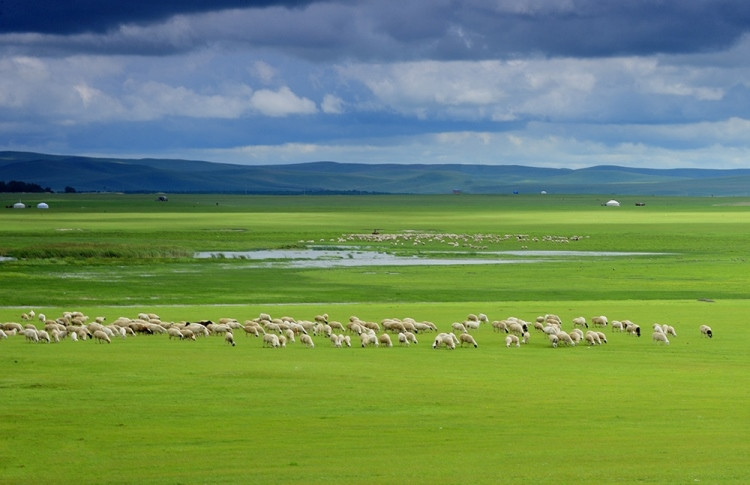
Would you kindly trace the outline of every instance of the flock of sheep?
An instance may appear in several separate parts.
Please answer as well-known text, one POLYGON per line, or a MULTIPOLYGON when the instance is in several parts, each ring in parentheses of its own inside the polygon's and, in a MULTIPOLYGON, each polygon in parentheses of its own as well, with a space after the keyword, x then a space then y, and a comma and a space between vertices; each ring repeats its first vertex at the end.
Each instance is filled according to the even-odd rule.
MULTIPOLYGON (((215 322, 210 320, 167 322, 154 313, 139 313, 135 318, 121 317, 108 324, 105 317, 92 318, 80 312, 67 312, 53 319, 33 311, 20 315, 24 323, 8 322, 0 325, 0 339, 22 335, 30 343, 56 343, 66 339, 74 341, 91 339, 99 343, 110 343, 117 338, 123 339, 140 335, 165 335, 169 340, 192 341, 205 337, 220 336, 228 345, 236 346, 235 333, 260 338, 263 347, 282 348, 296 342, 305 347, 314 348, 316 340, 326 339, 334 348, 352 347, 353 341, 361 347, 393 347, 394 343, 406 347, 418 343, 417 335, 428 335, 434 349, 442 348, 451 350, 466 345, 477 348, 478 344, 473 332, 483 326, 491 326, 494 332, 505 334, 504 345, 509 348, 528 344, 533 332, 543 336, 552 348, 582 344, 594 346, 608 343, 605 328, 637 337, 641 336, 640 326, 628 320, 610 322, 606 316, 596 316, 588 320, 583 316, 572 319, 572 328, 566 331, 559 316, 552 314, 537 317, 532 323, 515 317, 492 321, 483 313, 469 315, 461 322, 453 322, 448 330, 441 332, 434 323, 407 318, 385 318, 379 322, 364 320, 352 315, 346 323, 328 319, 328 314, 317 315, 311 320, 300 320, 287 316, 272 318, 270 314, 261 313, 258 317, 241 322, 233 318, 222 318, 215 322)), ((652 341, 669 346, 670 340, 678 335, 671 325, 654 323, 652 327, 652 341)), ((709 325, 700 325, 699 330, 701 335, 708 338, 714 337, 709 325)))
MULTIPOLYGON (((369 234, 347 234, 339 237, 335 242, 342 243, 360 242, 377 243, 389 243, 395 246, 401 246, 408 244, 415 246, 430 243, 446 244, 451 247, 466 247, 472 249, 487 249, 489 244, 497 244, 510 241, 526 243, 542 241, 565 244, 587 238, 589 236, 577 236, 545 235, 541 237, 533 237, 526 234, 471 234, 410 232, 400 233, 381 233, 376 230, 369 234)), ((312 244, 315 241, 300 241, 312 244)))

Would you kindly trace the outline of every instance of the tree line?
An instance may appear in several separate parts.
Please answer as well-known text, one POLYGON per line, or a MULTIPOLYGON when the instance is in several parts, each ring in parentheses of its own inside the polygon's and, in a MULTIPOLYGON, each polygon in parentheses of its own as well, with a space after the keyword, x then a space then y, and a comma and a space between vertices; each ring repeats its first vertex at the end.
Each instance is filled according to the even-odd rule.
MULTIPOLYGON (((54 191, 49 187, 44 188, 38 184, 12 180, 8 182, 2 181, 0 179, 0 193, 54 193, 54 191)), ((65 190, 66 193, 74 193, 77 191, 72 187, 66 185, 65 190)))

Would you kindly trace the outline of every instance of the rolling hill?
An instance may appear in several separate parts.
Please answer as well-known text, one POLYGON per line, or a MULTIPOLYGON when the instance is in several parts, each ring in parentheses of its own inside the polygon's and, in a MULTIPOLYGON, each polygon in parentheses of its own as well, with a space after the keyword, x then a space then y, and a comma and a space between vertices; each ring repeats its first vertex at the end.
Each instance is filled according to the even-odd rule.
POLYGON ((507 165, 373 164, 340 163, 323 161, 297 164, 252 166, 176 159, 117 159, 5 151, 0 153, 0 180, 33 183, 59 191, 69 186, 80 192, 254 193, 275 194, 320 193, 395 193, 438 194, 459 191, 472 194, 535 193, 585 193, 633 195, 750 196, 750 169, 723 170, 709 169, 645 169, 614 166, 597 166, 574 170, 507 165))

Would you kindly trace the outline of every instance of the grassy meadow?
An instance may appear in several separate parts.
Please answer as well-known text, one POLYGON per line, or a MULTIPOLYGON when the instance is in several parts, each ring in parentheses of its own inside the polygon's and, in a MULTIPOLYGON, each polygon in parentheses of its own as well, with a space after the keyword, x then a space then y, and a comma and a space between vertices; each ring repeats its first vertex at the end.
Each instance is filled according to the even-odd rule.
POLYGON ((44 194, 51 208, 0 211, 0 256, 17 258, 0 262, 0 322, 18 321, 30 309, 54 318, 71 309, 112 320, 153 311, 165 321, 235 318, 242 322, 263 312, 309 320, 321 313, 344 323, 354 314, 365 320, 411 317, 434 322, 443 331, 470 313, 485 313, 492 320, 515 316, 530 321, 549 312, 559 314, 569 331, 576 316, 628 319, 642 325, 641 339, 607 330, 608 344, 553 349, 541 334, 533 333, 529 345, 506 349, 502 335, 485 325, 473 333, 480 346, 433 351, 430 334, 420 334, 417 346, 385 348, 336 348, 319 336, 313 350, 292 342, 284 349, 263 348, 259 339, 236 334, 236 348, 216 336, 185 343, 154 335, 114 340, 110 345, 66 340, 58 344, 32 344, 17 336, 0 341, 0 457, 0 483, 693 483, 747 483, 750 330, 743 319, 750 309, 747 253, 750 249, 750 198, 619 197, 621 208, 601 207, 611 196, 288 196, 173 195, 163 204, 152 195, 44 194), (652 253, 645 255, 553 258, 530 264, 283 268, 227 258, 193 259, 194 252, 311 247, 360 247, 407 256, 488 258, 487 251, 603 251, 652 253), (650 339, 653 322, 672 324, 678 332, 667 347, 650 339), (702 338, 697 327, 705 322, 713 327, 714 339, 702 338), (393 238, 373 239, 373 230, 393 238))

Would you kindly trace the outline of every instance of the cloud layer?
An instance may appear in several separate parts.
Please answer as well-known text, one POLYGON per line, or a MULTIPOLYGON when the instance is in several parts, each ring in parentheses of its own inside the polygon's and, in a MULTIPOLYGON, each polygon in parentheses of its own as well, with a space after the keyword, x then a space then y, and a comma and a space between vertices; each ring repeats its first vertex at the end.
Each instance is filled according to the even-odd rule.
POLYGON ((238 163, 284 163, 320 160, 372 163, 475 163, 575 167, 605 164, 640 166, 735 168, 747 166, 749 123, 750 4, 739 1, 693 1, 509 0, 361 1, 357 2, 279 1, 252 2, 225 0, 215 2, 179 1, 137 1, 103 7, 111 1, 46 1, 0 3, 0 148, 87 154, 200 158, 238 163))

